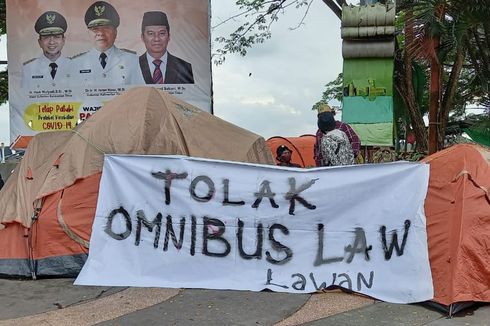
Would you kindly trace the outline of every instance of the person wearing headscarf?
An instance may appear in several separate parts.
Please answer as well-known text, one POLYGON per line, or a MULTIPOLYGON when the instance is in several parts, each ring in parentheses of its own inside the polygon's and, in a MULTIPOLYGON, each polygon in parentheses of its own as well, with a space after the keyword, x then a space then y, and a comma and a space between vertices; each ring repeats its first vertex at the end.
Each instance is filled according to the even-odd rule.
POLYGON ((354 164, 354 155, 352 147, 346 133, 341 130, 336 128, 336 121, 333 117, 333 115, 324 115, 318 118, 318 128, 323 134, 320 145, 321 155, 321 166, 331 166, 350 165, 354 164))
MULTIPOLYGON (((355 159, 358 156, 360 149, 361 142, 358 136, 351 126, 346 123, 339 121, 335 120, 335 112, 328 104, 322 103, 317 107, 318 113, 318 120, 323 119, 334 119, 335 122, 335 128, 344 132, 347 136, 351 145, 355 159)), ((314 146, 314 158, 317 166, 322 166, 322 160, 323 162, 321 147, 321 141, 324 135, 324 134, 319 128, 316 133, 316 140, 314 146)))

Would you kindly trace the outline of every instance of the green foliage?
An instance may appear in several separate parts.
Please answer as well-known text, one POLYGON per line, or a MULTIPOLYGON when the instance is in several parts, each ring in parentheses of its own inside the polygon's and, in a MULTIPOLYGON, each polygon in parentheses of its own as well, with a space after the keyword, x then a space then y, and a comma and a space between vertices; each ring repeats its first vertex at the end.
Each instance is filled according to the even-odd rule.
POLYGON ((343 74, 341 73, 340 72, 336 79, 330 82, 325 85, 326 88, 322 95, 322 101, 323 101, 327 103, 333 100, 338 100, 336 101, 342 102, 343 96, 343 74))
POLYGON ((316 103, 312 106, 312 111, 317 111, 318 107, 323 104, 327 104, 333 100, 338 100, 336 101, 342 102, 343 96, 343 75, 344 74, 340 73, 335 80, 330 82, 325 85, 326 88, 322 95, 321 100, 316 103))
MULTIPOLYGON (((422 114, 410 112, 418 125, 423 125, 422 116, 428 109, 428 104, 430 67, 429 62, 437 62, 442 69, 442 84, 441 103, 442 120, 450 116, 456 119, 463 116, 468 103, 488 108, 487 115, 490 111, 490 40, 490 25, 487 20, 490 15, 490 0, 396 0, 398 14, 396 23, 397 35, 397 46, 395 70, 395 78, 398 86, 403 85, 406 71, 403 58, 407 58, 412 70, 413 88, 410 92, 407 103, 417 103, 409 108, 421 109, 422 114), (405 50, 405 23, 413 27, 414 39, 409 48, 405 50), (407 51, 411 54, 408 58, 404 55, 407 51), (435 48, 433 41, 439 42, 435 48), (452 111, 449 116, 447 110, 452 111)), ((288 7, 303 8, 305 16, 313 0, 237 0, 236 3, 241 12, 217 25, 213 29, 229 21, 242 17, 248 19, 227 37, 217 37, 215 41, 223 46, 212 56, 215 64, 222 64, 227 54, 236 53, 245 56, 250 48, 256 44, 262 43, 271 37, 271 26, 288 7)), ((313 111, 321 104, 334 100, 342 101, 343 92, 342 73, 336 79, 326 84, 320 100, 312 107, 313 111)), ((334 13, 344 1, 322 0, 334 13)), ((400 95, 403 87, 399 87, 400 95)))
POLYGON ((2 35, 6 33, 6 1, 4 0, 0 0, 0 35, 2 35))
POLYGON ((490 116, 485 116, 487 117, 482 118, 475 123, 472 127, 465 129, 465 130, 470 137, 475 141, 483 145, 490 146, 490 116))
POLYGON ((490 15, 490 0, 402 0, 397 3, 398 9, 403 11, 399 14, 400 20, 405 20, 404 11, 409 10, 413 11, 413 21, 415 26, 415 45, 413 51, 417 60, 421 63, 432 56, 437 56, 438 61, 445 66, 443 73, 443 84, 449 81, 448 75, 455 61, 457 51, 462 50, 465 56, 463 68, 458 83, 458 90, 455 95, 454 110, 461 110, 465 102, 474 103, 488 107, 490 106, 490 51, 490 25, 487 20, 490 15), (430 48, 429 37, 439 37, 439 45, 436 53, 430 48))
POLYGON ((228 54, 237 53, 242 56, 245 56, 250 48, 256 44, 262 43, 271 37, 271 25, 279 19, 289 7, 293 7, 297 9, 304 8, 305 12, 303 20, 313 0, 237 0, 236 3, 240 12, 213 27, 214 30, 226 23, 233 21, 241 17, 245 19, 245 22, 239 26, 227 37, 222 36, 214 38, 216 43, 223 46, 217 49, 213 56, 213 60, 216 65, 222 64, 228 54))
POLYGON ((322 100, 319 101, 313 105, 311 110, 314 111, 318 111, 319 106, 326 104, 328 105, 328 103, 322 100))
POLYGON ((469 104, 480 107, 485 107, 490 110, 486 91, 482 88, 483 84, 482 85, 481 77, 476 74, 469 64, 463 68, 458 83, 458 88, 455 94, 453 109, 452 114, 449 119, 453 121, 462 119, 465 115, 467 105, 469 104))
POLYGON ((428 90, 429 76, 429 66, 414 62, 412 66, 413 76, 413 84, 415 95, 415 99, 422 114, 426 114, 428 112, 429 102, 429 94, 428 90))
MULTIPOLYGON (((490 80, 489 65, 485 66, 485 62, 490 64, 490 24, 486 21, 490 14, 490 4, 488 0, 463 1, 431 0, 406 0, 397 2, 398 13, 396 22, 397 34, 397 65, 395 65, 395 75, 404 78, 403 71, 403 57, 405 53, 405 36, 403 28, 406 21, 406 10, 413 11, 412 21, 415 27, 415 41, 411 49, 415 59, 412 63, 413 91, 418 108, 424 115, 428 112, 430 66, 427 60, 434 54, 443 66, 442 83, 444 91, 449 91, 449 79, 450 73, 456 61, 456 54, 458 49, 464 49, 464 53, 469 53, 463 63, 452 103, 450 120, 458 120, 465 116, 465 111, 468 104, 485 107, 490 111, 490 80), (435 54, 427 41, 431 37, 439 37, 440 44, 435 54)), ((337 79, 328 83, 319 103, 342 99, 342 82, 340 74, 337 79)))

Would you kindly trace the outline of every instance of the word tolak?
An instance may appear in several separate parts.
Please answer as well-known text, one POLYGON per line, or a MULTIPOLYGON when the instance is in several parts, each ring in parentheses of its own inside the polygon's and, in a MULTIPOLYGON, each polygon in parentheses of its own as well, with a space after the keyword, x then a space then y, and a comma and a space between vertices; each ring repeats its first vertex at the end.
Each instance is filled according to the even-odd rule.
MULTIPOLYGON (((209 176, 201 175, 192 179, 189 186, 189 192, 192 198, 198 202, 208 202, 214 197, 217 191, 214 181, 209 176), (199 184, 203 184, 207 189, 206 194, 197 194, 196 189, 199 184)), ((289 201, 289 214, 294 216, 296 201, 308 209, 312 210, 316 209, 316 206, 307 201, 301 194, 304 191, 312 186, 317 179, 313 179, 297 187, 295 177, 288 178, 289 189, 284 198, 289 201)), ((158 179, 164 180, 165 205, 171 205, 171 191, 173 182, 181 181, 188 177, 188 172, 176 173, 167 169, 165 172, 155 172, 151 175, 158 179)), ((261 182, 258 192, 254 192, 255 200, 250 207, 258 209, 263 199, 268 199, 272 208, 279 208, 275 198, 276 194, 271 190, 270 181, 266 180, 261 182)), ((244 200, 230 200, 230 196, 229 192, 230 186, 230 180, 226 178, 222 180, 223 186, 223 198, 222 205, 227 206, 242 206, 246 204, 244 200)))

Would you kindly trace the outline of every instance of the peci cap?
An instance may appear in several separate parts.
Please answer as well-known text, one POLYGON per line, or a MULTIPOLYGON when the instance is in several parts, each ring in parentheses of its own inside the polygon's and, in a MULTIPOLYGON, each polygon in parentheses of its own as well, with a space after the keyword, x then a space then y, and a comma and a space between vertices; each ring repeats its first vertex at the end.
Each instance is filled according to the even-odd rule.
POLYGON ((319 114, 325 112, 330 112, 335 113, 334 109, 331 108, 328 104, 324 103, 320 103, 317 107, 317 113, 319 114))
POLYGON ((40 16, 37 20, 34 26, 35 31, 41 36, 52 35, 64 34, 67 29, 67 24, 66 20, 60 13, 53 11, 47 11, 40 16))
POLYGON ((169 33, 170 29, 170 28, 167 16, 164 12, 158 11, 150 11, 144 13, 142 23, 141 29, 143 33, 145 27, 148 26, 166 26, 169 33))
POLYGON ((283 154, 283 152, 287 150, 288 151, 292 153, 292 151, 285 145, 281 145, 277 148, 276 153, 278 158, 279 157, 283 154))
POLYGON ((116 28, 120 25, 120 18, 118 13, 114 7, 110 4, 104 1, 97 1, 90 6, 87 10, 85 16, 85 23, 88 29, 89 28, 100 26, 112 26, 116 28))

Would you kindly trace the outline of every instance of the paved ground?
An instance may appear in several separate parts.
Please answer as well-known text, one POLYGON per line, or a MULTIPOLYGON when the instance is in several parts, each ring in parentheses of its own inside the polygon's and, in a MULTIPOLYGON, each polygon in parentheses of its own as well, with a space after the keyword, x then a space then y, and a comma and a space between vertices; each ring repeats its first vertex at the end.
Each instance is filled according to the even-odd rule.
POLYGON ((306 295, 265 292, 163 289, 151 288, 84 287, 72 285, 73 279, 16 280, 0 279, 0 326, 13 325, 54 326, 61 325, 78 326, 99 325, 104 326, 145 325, 273 325, 277 326, 302 325, 405 325, 452 326, 475 325, 490 326, 490 305, 473 306, 449 320, 443 313, 421 305, 399 305, 380 302, 362 296, 335 291, 306 295))

